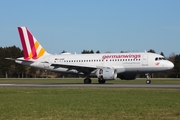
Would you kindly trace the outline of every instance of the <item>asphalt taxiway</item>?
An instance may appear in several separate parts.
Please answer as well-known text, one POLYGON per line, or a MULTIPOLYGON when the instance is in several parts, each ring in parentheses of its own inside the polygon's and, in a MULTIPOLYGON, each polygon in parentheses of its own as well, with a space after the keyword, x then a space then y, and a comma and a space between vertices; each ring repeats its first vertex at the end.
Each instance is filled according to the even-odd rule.
POLYGON ((57 84, 52 83, 44 84, 43 83, 39 84, 35 84, 25 83, 27 84, 22 83, 18 83, 14 84, 15 83, 11 84, 0 84, 0 87, 23 87, 40 88, 173 88, 180 89, 180 84, 174 85, 176 84, 171 85, 173 84, 168 85, 170 84, 68 84, 70 83, 66 84, 59 84, 55 83, 57 84))

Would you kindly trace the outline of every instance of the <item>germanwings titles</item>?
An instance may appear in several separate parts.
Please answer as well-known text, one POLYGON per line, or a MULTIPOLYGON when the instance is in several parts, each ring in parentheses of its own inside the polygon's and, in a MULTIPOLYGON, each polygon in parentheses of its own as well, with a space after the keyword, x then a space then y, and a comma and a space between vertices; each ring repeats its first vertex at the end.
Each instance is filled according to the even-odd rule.
POLYGON ((128 54, 126 55, 104 55, 103 54, 102 59, 106 59, 113 58, 115 59, 118 58, 116 59, 121 58, 131 58, 136 59, 141 57, 141 55, 139 54, 128 54))
MULTIPOLYGON (((114 80, 117 78, 119 78, 123 80, 132 80, 136 78, 136 74, 141 73, 158 72, 172 69, 175 65, 173 63, 167 60, 161 55, 153 53, 146 53, 148 52, 140 53, 115 53, 93 54, 73 54, 63 53, 59 55, 54 55, 50 54, 45 50, 31 33, 26 27, 18 27, 18 30, 24 54, 24 57, 16 58, 15 61, 17 63, 50 71, 65 73, 76 74, 82 74, 86 75, 86 79, 85 77, 84 82, 86 84, 90 84, 91 82, 91 76, 94 75, 98 78, 98 82, 102 84, 106 82, 108 80, 114 80)), ((147 74, 147 78, 146 83, 149 84, 151 83, 151 80, 149 80, 149 76, 147 74)), ((5 58, 8 59, 12 60, 12 58, 5 58)))

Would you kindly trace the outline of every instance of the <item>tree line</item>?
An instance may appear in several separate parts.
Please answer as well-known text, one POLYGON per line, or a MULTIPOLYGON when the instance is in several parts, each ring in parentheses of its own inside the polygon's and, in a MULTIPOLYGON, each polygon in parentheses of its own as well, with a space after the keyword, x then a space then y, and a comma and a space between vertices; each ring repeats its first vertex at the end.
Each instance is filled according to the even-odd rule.
MULTIPOLYGON (((21 57, 23 56, 23 52, 19 47, 13 46, 9 46, 11 47, 0 47, 0 78, 23 78, 48 77, 79 77, 78 75, 74 76, 75 75, 70 75, 59 73, 50 72, 45 70, 41 70, 34 68, 28 66, 20 65, 11 60, 7 60, 4 58, 16 58, 21 57)), ((177 54, 172 53, 167 59, 174 63, 174 67, 172 70, 161 72, 155 73, 151 73, 151 77, 160 78, 179 78, 180 76, 180 54, 175 55, 177 54)), ((95 53, 93 50, 84 50, 80 53, 85 54, 92 54, 96 53, 97 54, 101 52, 98 49, 95 53)), ((143 74, 138 74, 137 78, 138 77, 145 77, 145 75, 143 74)), ((146 52, 149 52, 156 53, 155 50, 151 49, 150 50, 146 52)), ((163 52, 159 53, 164 56, 163 52)), ((63 50, 61 53, 67 52, 63 50)), ((122 54, 125 51, 121 51, 122 54)))

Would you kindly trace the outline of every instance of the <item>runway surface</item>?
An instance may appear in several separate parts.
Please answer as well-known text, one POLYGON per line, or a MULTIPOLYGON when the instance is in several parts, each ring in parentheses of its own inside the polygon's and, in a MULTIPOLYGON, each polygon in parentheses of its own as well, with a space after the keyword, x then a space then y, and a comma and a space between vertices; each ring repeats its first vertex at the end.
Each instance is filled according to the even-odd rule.
POLYGON ((47 84, 30 84, 18 83, 16 84, 0 84, 0 87, 24 87, 39 88, 173 88, 180 89, 180 84, 176 85, 170 85, 166 84, 162 85, 154 84, 55 84, 51 83, 47 84))

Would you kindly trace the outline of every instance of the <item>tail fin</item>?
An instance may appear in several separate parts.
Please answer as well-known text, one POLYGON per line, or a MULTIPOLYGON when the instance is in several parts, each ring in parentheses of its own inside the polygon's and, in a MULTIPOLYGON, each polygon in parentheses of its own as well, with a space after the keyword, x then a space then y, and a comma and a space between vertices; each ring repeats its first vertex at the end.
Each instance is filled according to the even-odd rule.
POLYGON ((33 59, 37 59, 44 55, 48 55, 48 53, 46 51, 39 43, 36 39, 30 32, 26 27, 18 27, 18 31, 20 36, 22 46, 24 54, 24 59, 26 60, 33 59))

